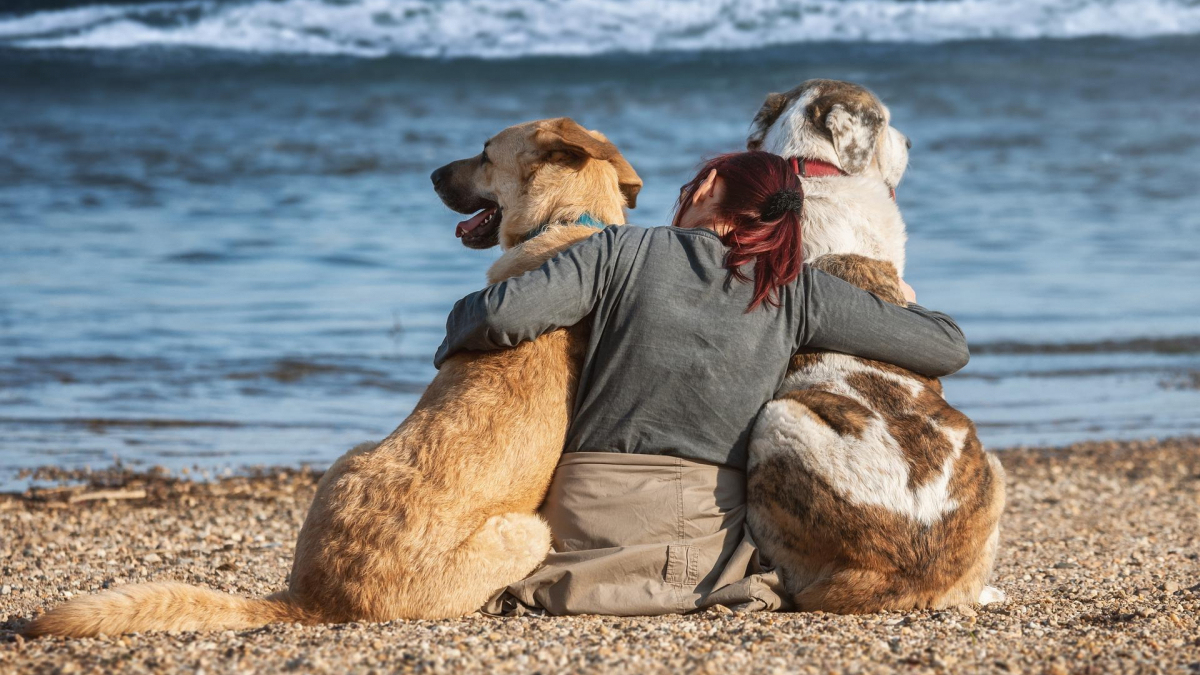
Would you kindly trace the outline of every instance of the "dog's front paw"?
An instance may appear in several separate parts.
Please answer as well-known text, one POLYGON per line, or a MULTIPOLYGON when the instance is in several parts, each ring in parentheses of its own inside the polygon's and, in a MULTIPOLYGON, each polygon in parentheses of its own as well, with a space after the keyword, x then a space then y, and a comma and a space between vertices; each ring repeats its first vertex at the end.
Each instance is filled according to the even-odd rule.
POLYGON ((533 514, 524 514, 511 513, 492 517, 489 523, 494 529, 498 547, 509 555, 524 558, 528 558, 539 562, 544 559, 550 547, 550 531, 544 520, 533 514))
POLYGON ((994 603, 1001 603, 1007 600, 1006 594, 1001 590, 992 586, 985 586, 980 594, 979 600, 979 604, 983 606, 994 603))

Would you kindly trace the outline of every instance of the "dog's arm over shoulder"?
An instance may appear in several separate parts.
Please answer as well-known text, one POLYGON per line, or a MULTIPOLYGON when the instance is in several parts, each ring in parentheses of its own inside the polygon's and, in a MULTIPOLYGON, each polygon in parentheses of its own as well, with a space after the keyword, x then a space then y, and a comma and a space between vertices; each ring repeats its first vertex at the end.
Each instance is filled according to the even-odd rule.
POLYGON ((458 301, 447 319, 446 337, 435 355, 434 364, 438 369, 451 356, 463 350, 489 351, 513 347, 557 328, 575 325, 588 315, 607 289, 623 228, 609 227, 558 254, 536 269, 489 286, 458 301))

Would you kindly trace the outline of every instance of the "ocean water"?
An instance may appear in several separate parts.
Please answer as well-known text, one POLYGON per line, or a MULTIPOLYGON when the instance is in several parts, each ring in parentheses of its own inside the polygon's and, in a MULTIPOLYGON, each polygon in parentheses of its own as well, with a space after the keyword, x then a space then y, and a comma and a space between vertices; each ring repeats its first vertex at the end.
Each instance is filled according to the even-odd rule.
POLYGON ((217 471, 257 464, 325 464, 357 442, 385 436, 402 420, 434 373, 430 360, 453 300, 478 287, 497 252, 465 250, 452 235, 459 217, 443 207, 430 189, 428 172, 447 161, 475 154, 490 134, 524 119, 568 115, 609 135, 646 181, 634 224, 665 225, 676 192, 704 156, 739 148, 763 96, 816 76, 868 84, 891 106, 895 125, 914 140, 911 166, 897 197, 910 228, 909 277, 923 304, 952 313, 967 333, 975 356, 966 370, 945 382, 949 399, 973 417, 991 447, 1200 433, 1200 67, 1200 6, 1191 0, 719 2, 295 0, 80 3, 58 0, 7 4, 0 11, 0 449, 0 485, 14 485, 21 468, 124 463, 217 471))

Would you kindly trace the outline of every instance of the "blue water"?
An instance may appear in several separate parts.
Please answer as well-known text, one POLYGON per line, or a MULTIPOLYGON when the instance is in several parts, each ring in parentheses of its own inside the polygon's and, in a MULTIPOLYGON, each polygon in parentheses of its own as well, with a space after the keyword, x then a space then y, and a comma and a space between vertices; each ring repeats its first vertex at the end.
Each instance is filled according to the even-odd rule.
MULTIPOLYGON (((30 466, 124 463, 212 469, 258 464, 325 464, 357 442, 386 435, 403 419, 434 372, 430 360, 452 301, 478 287, 495 252, 465 250, 452 235, 459 217, 442 207, 429 187, 428 172, 449 160, 475 154, 491 133, 526 119, 568 115, 607 133, 646 181, 633 223, 663 225, 678 189, 705 155, 739 148, 764 94, 819 75, 870 85, 891 106, 895 125, 913 139, 912 164, 898 195, 910 229, 909 278, 924 304, 955 315, 969 336, 975 357, 963 373, 947 380, 948 397, 974 418, 991 447, 1200 433, 1200 69, 1197 37, 1114 38, 802 43, 755 50, 679 51, 479 60, 235 50, 141 43, 82 49, 12 39, 6 21, 54 14, 23 12, 0 21, 0 95, 0 480, 30 466)), ((56 27, 58 37, 95 33, 56 27)))

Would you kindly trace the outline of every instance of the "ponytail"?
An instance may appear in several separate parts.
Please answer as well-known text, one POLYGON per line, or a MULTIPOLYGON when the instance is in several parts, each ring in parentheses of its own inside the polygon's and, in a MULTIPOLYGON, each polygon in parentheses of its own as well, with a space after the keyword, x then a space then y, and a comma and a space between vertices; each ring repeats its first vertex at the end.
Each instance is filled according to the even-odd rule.
POLYGON ((713 218, 730 229, 721 239, 730 248, 724 264, 731 276, 740 281, 754 283, 754 293, 747 312, 763 303, 778 307, 780 303, 779 289, 795 281, 802 270, 803 260, 800 215, 803 202, 803 191, 799 178, 788 161, 774 154, 758 151, 724 154, 707 162, 693 180, 683 186, 673 222, 678 226, 683 212, 711 171, 715 170, 726 188, 721 203, 716 205, 713 218), (754 262, 753 280, 749 277, 743 267, 754 262))

